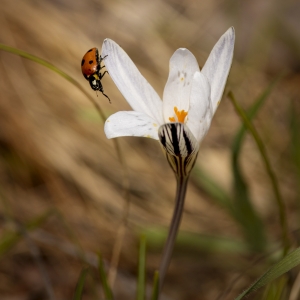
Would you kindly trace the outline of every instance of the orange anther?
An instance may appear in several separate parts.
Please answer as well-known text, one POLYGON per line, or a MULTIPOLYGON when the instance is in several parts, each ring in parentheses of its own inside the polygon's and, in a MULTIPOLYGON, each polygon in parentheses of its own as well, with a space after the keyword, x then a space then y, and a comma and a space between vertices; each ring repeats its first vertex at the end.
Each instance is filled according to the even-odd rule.
POLYGON ((175 117, 169 117, 169 119, 171 122, 175 122, 178 121, 176 122, 184 123, 186 117, 188 113, 189 112, 187 112, 183 110, 179 111, 177 107, 175 105, 174 110, 175 114, 177 118, 175 120, 175 117))

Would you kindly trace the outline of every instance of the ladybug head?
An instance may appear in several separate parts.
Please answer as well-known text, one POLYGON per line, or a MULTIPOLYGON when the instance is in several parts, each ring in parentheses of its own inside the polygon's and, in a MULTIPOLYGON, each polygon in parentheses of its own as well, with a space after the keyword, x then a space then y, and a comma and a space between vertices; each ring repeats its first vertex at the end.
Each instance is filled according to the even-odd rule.
POLYGON ((99 90, 97 91, 102 91, 103 89, 101 82, 98 76, 99 75, 94 74, 94 75, 89 76, 89 78, 88 78, 91 88, 96 91, 99 90))

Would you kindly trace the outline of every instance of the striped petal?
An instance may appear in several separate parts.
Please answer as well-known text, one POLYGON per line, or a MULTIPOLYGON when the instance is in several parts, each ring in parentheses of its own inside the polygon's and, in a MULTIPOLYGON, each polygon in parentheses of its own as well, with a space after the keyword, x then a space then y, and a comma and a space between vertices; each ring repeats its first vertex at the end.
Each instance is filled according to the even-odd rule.
POLYGON ((162 102, 159 96, 148 82, 141 74, 124 50, 115 42, 109 39, 105 39, 103 43, 101 57, 105 57, 104 62, 109 74, 116 85, 134 111, 146 114, 160 124, 163 124, 162 102))
POLYGON ((201 72, 203 74, 207 77, 211 87, 211 99, 212 103, 213 113, 214 114, 219 104, 224 91, 225 86, 226 82, 232 62, 234 47, 235 35, 234 28, 232 27, 226 31, 215 45, 208 58, 201 72))
POLYGON ((139 112, 131 111, 121 111, 112 115, 106 120, 104 128, 105 133, 108 139, 123 136, 130 136, 145 137, 152 138, 158 140, 158 132, 159 124, 156 123, 156 121, 147 115, 139 112))
POLYGON ((195 163, 199 149, 199 144, 191 132, 185 124, 181 123, 168 123, 160 126, 158 133, 159 139, 163 148, 165 151, 168 161, 176 176, 183 177, 188 177, 195 163))

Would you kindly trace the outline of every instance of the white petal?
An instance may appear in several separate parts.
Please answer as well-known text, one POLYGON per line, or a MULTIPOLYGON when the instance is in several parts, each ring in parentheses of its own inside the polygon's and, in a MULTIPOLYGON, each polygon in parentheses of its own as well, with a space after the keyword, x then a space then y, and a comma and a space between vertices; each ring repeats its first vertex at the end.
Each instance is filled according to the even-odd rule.
POLYGON ((199 143, 203 139, 207 132, 210 126, 211 121, 213 114, 210 96, 211 89, 207 79, 204 75, 199 72, 196 72, 193 79, 191 95, 190 100, 190 107, 188 115, 188 119, 186 124, 189 128, 199 143))
POLYGON ((163 99, 163 106, 164 116, 165 122, 169 122, 169 117, 173 117, 174 113, 174 107, 176 106, 180 111, 183 110, 188 111, 189 107, 189 101, 193 76, 196 71, 199 71, 199 67, 196 59, 192 53, 188 50, 184 48, 179 48, 181 49, 176 50, 170 60, 169 67, 169 75, 167 83, 164 90, 163 99))
POLYGON ((232 62, 234 48, 235 34, 233 26, 226 31, 215 45, 208 58, 201 72, 207 77, 209 82, 211 86, 211 99, 213 107, 213 113, 215 113, 221 99, 232 62))
POLYGON ((130 136, 145 137, 152 138, 158 140, 158 129, 160 125, 156 123, 156 121, 147 115, 143 113, 132 111, 121 111, 112 115, 106 120, 104 128, 105 133, 108 139, 123 136, 130 136))
POLYGON ((159 96, 145 78, 141 74, 124 50, 115 42, 109 39, 105 39, 103 43, 101 56, 104 58, 104 63, 111 77, 133 110, 147 114, 161 124, 163 123, 162 106, 162 102, 159 96))

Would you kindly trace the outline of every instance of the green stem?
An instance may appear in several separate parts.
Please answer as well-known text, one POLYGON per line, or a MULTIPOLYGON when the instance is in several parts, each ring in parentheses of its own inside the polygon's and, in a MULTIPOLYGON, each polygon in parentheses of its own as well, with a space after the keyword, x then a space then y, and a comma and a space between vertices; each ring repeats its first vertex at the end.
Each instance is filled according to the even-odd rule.
POLYGON ((278 183, 275 174, 273 170, 263 142, 262 141, 256 129, 253 125, 249 120, 247 116, 243 110, 236 101, 234 95, 230 91, 228 95, 236 110, 247 128, 252 135, 255 141, 265 164, 266 169, 271 181, 279 211, 279 215, 282 231, 283 255, 284 256, 286 255, 290 247, 290 244, 288 236, 288 228, 285 205, 280 192, 278 183))
POLYGON ((144 300, 145 298, 145 280, 146 260, 146 238, 143 234, 140 239, 139 261, 138 268, 138 275, 137 294, 137 300, 144 300))
POLYGON ((188 176, 186 177, 176 176, 177 180, 177 188, 175 202, 175 206, 172 219, 170 226, 166 243, 163 251, 162 258, 159 270, 159 293, 161 290, 163 285, 166 272, 169 266, 174 246, 182 215, 183 211, 185 198, 187 187, 188 180, 188 176))
POLYGON ((153 281, 153 287, 151 300, 158 300, 159 294, 159 286, 158 288, 159 280, 159 272, 157 271, 155 271, 153 281))

